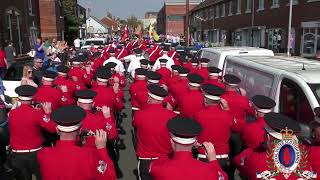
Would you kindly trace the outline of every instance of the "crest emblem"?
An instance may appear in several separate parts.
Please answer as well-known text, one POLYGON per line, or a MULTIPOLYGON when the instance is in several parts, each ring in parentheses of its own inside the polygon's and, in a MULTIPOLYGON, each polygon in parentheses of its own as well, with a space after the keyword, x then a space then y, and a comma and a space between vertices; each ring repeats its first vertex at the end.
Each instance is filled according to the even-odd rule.
POLYGON ((101 161, 100 159, 99 164, 97 168, 98 172, 102 174, 104 174, 107 169, 107 165, 102 159, 101 161))
POLYGON ((108 122, 106 125, 107 126, 105 126, 108 131, 110 131, 112 127, 112 124, 111 126, 108 122))
POLYGON ((273 179, 280 174, 282 174, 284 178, 288 179, 292 175, 306 179, 313 179, 317 177, 317 174, 306 170, 307 159, 308 153, 306 149, 303 145, 299 143, 298 139, 295 137, 293 131, 290 129, 286 128, 280 131, 283 140, 275 140, 273 144, 273 148, 267 152, 267 162, 269 170, 265 170, 265 171, 261 173, 257 173, 257 178, 262 179, 273 179))
POLYGON ((78 85, 76 85, 76 89, 79 90, 80 90, 80 86, 78 85))
POLYGON ((46 116, 48 115, 44 115, 43 117, 43 121, 47 123, 51 120, 46 116))

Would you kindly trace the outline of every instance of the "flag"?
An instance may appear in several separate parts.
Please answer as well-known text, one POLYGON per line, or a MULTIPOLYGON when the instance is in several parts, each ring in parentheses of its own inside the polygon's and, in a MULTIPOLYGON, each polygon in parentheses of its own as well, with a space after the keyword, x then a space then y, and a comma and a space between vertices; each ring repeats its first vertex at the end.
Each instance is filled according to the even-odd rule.
POLYGON ((153 32, 152 34, 153 30, 153 27, 150 23, 149 30, 149 37, 153 37, 152 36, 153 32))
POLYGON ((153 37, 155 41, 159 41, 160 38, 156 31, 153 32, 153 37))
POLYGON ((124 42, 129 36, 128 26, 126 24, 124 31, 124 32, 121 38, 121 42, 124 42))

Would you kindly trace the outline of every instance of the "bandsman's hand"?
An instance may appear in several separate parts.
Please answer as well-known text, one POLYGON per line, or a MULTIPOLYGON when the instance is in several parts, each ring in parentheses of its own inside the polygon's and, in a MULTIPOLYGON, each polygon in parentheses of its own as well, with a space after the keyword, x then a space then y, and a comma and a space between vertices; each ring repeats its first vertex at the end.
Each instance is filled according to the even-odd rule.
POLYGON ((101 130, 96 130, 95 137, 95 141, 96 147, 97 149, 101 149, 106 148, 107 136, 107 135, 106 131, 104 131, 100 129, 101 130))
POLYGON ((229 110, 229 106, 227 101, 225 99, 221 98, 220 101, 220 103, 223 109, 224 110, 228 111, 229 110))
POLYGON ((103 115, 106 119, 111 117, 110 108, 106 106, 103 106, 101 110, 102 110, 103 115))
POLYGON ((84 68, 86 69, 86 73, 89 74, 90 74, 91 70, 91 65, 88 65, 84 68))
POLYGON ((216 152, 214 146, 211 142, 204 142, 203 145, 205 149, 207 158, 208 161, 211 162, 215 160, 216 160, 216 152))
POLYGON ((64 85, 60 87, 61 91, 64 93, 68 92, 68 90, 67 86, 64 85))
POLYGON ((246 96, 247 94, 246 90, 242 88, 239 88, 239 90, 242 96, 246 96))
POLYGON ((41 103, 43 109, 46 114, 50 114, 52 111, 52 107, 50 102, 43 102, 45 103, 41 103))
POLYGON ((116 93, 116 95, 119 91, 119 84, 118 83, 114 83, 113 88, 114 93, 116 93))
POLYGON ((119 83, 119 78, 118 77, 114 77, 114 81, 115 83, 119 83))

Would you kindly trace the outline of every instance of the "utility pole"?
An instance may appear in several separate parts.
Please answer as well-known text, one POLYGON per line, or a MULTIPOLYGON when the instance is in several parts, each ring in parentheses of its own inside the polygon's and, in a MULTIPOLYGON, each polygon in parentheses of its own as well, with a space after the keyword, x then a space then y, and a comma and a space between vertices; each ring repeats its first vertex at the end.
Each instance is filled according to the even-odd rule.
POLYGON ((254 28, 253 30, 254 24, 254 20, 255 16, 254 18, 255 14, 255 0, 252 0, 252 11, 251 26, 251 39, 252 37, 251 42, 253 48, 254 44, 254 28))
POLYGON ((290 4, 289 15, 289 19, 288 32, 288 36, 287 51, 287 55, 289 58, 290 54, 290 48, 291 44, 290 46, 291 42, 290 40, 291 38, 291 31, 292 17, 292 0, 290 0, 290 4))
POLYGON ((187 40, 186 44, 188 48, 189 46, 189 0, 186 0, 186 42, 187 40))

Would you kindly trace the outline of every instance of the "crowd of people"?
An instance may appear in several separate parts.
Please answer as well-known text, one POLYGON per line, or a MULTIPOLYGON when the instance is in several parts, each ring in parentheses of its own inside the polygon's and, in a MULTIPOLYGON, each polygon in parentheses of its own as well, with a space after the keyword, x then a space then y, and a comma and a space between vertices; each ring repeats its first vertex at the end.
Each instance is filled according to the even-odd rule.
MULTIPOLYGON (((67 52, 67 45, 62 42, 58 47, 55 40, 50 44, 37 40, 33 65, 24 65, 22 83, 15 91, 19 97, 13 104, 8 114, 8 120, 0 124, 0 132, 7 130, 10 134, 7 141, 8 152, 5 147, 5 140, 1 140, 1 175, 9 171, 14 173, 14 178, 18 180, 31 180, 33 174, 37 179, 52 180, 64 179, 62 180, 116 179, 120 177, 117 150, 125 148, 119 139, 119 134, 123 133, 121 126, 122 119, 121 112, 124 108, 124 90, 128 85, 132 110, 132 133, 134 143, 134 147, 138 161, 138 177, 142 180, 178 180, 235 179, 236 168, 244 179, 256 179, 267 178, 264 173, 269 167, 267 156, 272 149, 272 142, 283 140, 281 135, 282 129, 290 129, 295 135, 301 131, 298 123, 282 114, 271 112, 277 104, 267 96, 257 95, 249 99, 244 89, 238 88, 241 81, 237 76, 228 73, 221 78, 221 69, 207 66, 211 59, 199 58, 190 52, 178 53, 174 42, 164 43, 151 42, 147 39, 136 38, 119 43, 107 42, 101 52, 92 46, 89 52, 76 49, 67 52), (50 63, 45 67, 46 57, 51 57, 50 63), (57 54, 68 54, 60 60, 57 54)), ((304 145, 309 151, 304 166, 299 171, 288 178, 282 174, 277 174, 276 179, 297 179, 301 177, 308 179, 314 178, 302 172, 319 172, 320 168, 318 157, 320 150, 320 125, 318 120, 311 124, 315 134, 312 143, 304 145)), ((315 108, 315 113, 320 119, 320 108, 315 108)))

